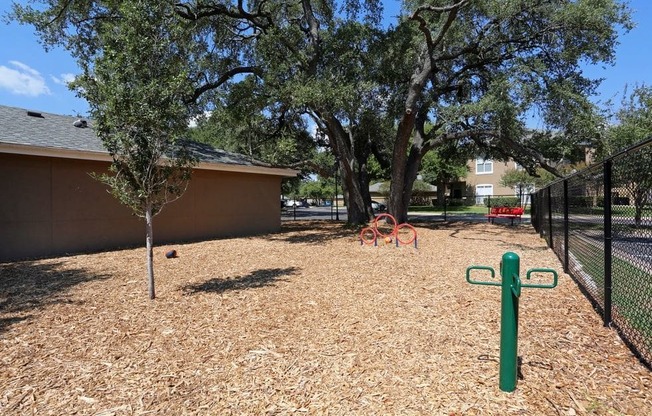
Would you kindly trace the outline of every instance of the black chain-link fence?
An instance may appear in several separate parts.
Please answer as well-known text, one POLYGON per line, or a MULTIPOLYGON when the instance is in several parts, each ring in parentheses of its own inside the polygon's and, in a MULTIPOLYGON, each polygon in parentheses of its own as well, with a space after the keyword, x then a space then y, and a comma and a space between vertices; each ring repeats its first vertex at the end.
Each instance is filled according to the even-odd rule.
POLYGON ((602 316, 605 325, 614 325, 622 337, 647 366, 652 368, 652 138, 614 156, 601 164, 592 166, 556 182, 532 195, 532 222, 535 228, 559 257, 566 271, 574 278, 602 316))

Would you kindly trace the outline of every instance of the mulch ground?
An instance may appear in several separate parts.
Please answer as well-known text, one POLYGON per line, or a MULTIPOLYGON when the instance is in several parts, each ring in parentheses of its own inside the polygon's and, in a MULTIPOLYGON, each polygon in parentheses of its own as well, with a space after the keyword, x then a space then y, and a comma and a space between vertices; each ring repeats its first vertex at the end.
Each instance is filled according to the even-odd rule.
POLYGON ((386 245, 360 246, 356 233, 333 223, 292 222, 278 234, 157 247, 155 253, 157 300, 148 300, 144 248, 35 261, 0 264, 0 414, 87 415, 283 415, 288 414, 365 415, 652 415, 652 375, 632 354, 613 330, 602 327, 601 320, 570 277, 562 273, 558 260, 531 227, 460 223, 416 224, 419 247, 386 245), (559 287, 551 290, 523 289, 520 301, 519 352, 522 376, 514 393, 499 390, 500 288, 470 285, 464 279, 469 265, 488 265, 498 270, 501 254, 511 250, 521 256, 521 271, 538 266, 560 271, 559 287), (180 257, 166 260, 164 253, 175 248, 180 257))

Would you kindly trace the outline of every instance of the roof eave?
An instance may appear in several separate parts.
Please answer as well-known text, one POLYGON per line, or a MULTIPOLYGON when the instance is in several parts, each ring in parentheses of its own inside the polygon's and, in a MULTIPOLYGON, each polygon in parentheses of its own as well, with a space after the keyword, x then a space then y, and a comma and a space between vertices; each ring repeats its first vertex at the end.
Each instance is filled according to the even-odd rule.
MULTIPOLYGON (((71 159, 96 161, 111 162, 112 158, 107 152, 75 150, 45 147, 40 147, 18 144, 4 143, 0 143, 0 153, 14 154, 30 156, 53 157, 71 159)), ((201 162, 195 166, 195 169, 222 171, 241 173, 259 174, 286 177, 296 177, 299 171, 291 169, 263 167, 263 166, 214 163, 201 162)))
POLYGON ((56 157, 60 158, 86 160, 111 162, 111 157, 107 152, 80 150, 75 150, 27 145, 7 143, 0 143, 0 153, 18 154, 28 156, 56 157))
POLYGON ((296 177, 300 172, 297 170, 281 168, 275 168, 260 166, 214 163, 200 162, 194 167, 197 169, 210 170, 225 171, 241 173, 261 174, 285 177, 296 177))

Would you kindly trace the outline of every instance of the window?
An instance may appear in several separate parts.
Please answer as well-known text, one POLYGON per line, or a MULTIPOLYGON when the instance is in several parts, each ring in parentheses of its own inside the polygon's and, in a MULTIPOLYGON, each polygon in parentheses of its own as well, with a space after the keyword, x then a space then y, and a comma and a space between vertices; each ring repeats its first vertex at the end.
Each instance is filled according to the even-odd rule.
POLYGON ((476 205, 483 205, 485 200, 485 197, 494 195, 493 194, 493 185, 489 184, 482 184, 480 185, 476 185, 475 190, 476 198, 476 202, 475 200, 476 205))
POLYGON ((487 160, 480 158, 479 157, 476 161, 476 174, 489 174, 493 173, 493 163, 491 160, 487 160))

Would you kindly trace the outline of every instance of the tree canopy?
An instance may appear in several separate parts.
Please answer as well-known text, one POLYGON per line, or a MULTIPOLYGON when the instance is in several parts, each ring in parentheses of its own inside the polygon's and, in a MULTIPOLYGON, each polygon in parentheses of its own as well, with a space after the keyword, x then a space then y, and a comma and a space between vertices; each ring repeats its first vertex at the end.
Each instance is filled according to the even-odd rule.
POLYGON ((621 100, 619 108, 615 110, 612 119, 612 124, 607 128, 603 139, 598 145, 598 152, 597 156, 604 158, 612 155, 644 140, 652 137, 652 87, 644 85, 636 85, 630 93, 625 91, 621 100))
POLYGON ((540 169, 535 176, 531 175, 524 169, 509 169, 501 177, 500 183, 503 186, 511 188, 518 188, 525 192, 530 193, 537 189, 544 187, 550 182, 554 181, 555 177, 549 173, 540 169))
MULTIPOLYGON (((652 88, 644 85, 636 85, 630 94, 624 93, 620 107, 614 114, 614 124, 608 127, 601 143, 597 150, 598 156, 605 157, 612 156, 632 146, 652 137, 652 88)), ((629 201, 635 208, 634 219, 637 226, 641 225, 643 209, 652 199, 652 171, 650 167, 652 163, 652 146, 649 145, 629 154, 624 158, 619 158, 613 165, 613 179, 614 187, 624 197, 628 197, 629 201)))
MULTIPOLYGON (((599 81, 586 78, 581 70, 581 63, 612 63, 619 30, 631 28, 628 8, 618 0, 406 0, 396 24, 380 26, 382 4, 377 1, 256 1, 200 0, 166 2, 174 12, 176 24, 188 31, 186 73, 193 87, 186 100, 189 105, 219 113, 217 124, 224 135, 232 132, 242 150, 265 130, 278 141, 277 151, 285 147, 289 138, 300 140, 306 118, 316 126, 318 139, 333 152, 340 167, 347 196, 348 221, 363 224, 373 215, 368 189, 372 159, 382 169, 390 169, 391 183, 388 211, 404 222, 413 186, 426 153, 451 144, 497 159, 513 158, 533 174, 538 166, 556 174, 548 159, 596 133, 584 122, 593 120, 595 109, 588 100, 599 81), (547 131, 526 135, 527 118, 534 115, 542 120, 547 131)), ((101 43, 78 41, 93 36, 97 29, 111 24, 116 1, 74 2, 63 0, 43 0, 44 9, 15 6, 18 19, 34 24, 45 43, 63 43, 82 61, 103 49, 101 43)))

